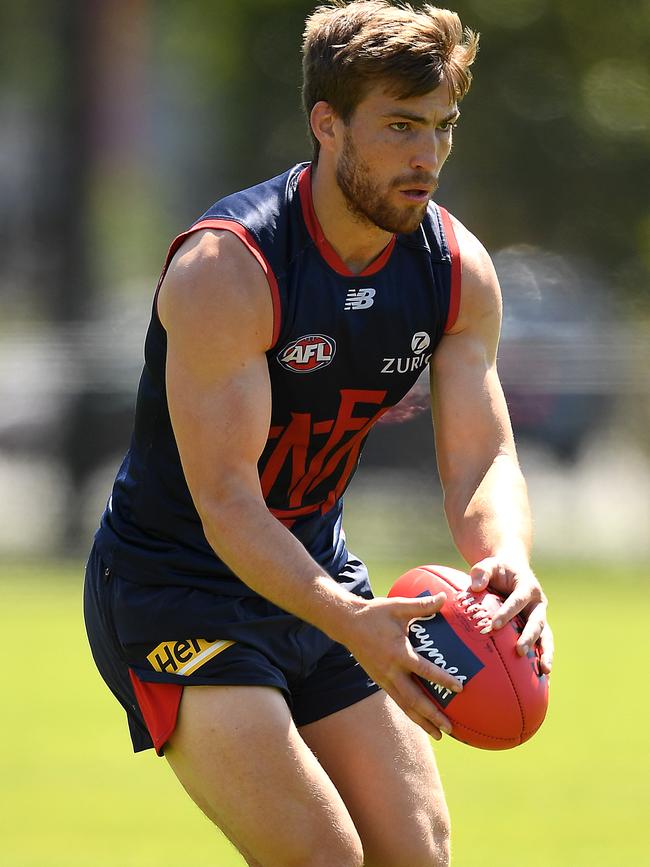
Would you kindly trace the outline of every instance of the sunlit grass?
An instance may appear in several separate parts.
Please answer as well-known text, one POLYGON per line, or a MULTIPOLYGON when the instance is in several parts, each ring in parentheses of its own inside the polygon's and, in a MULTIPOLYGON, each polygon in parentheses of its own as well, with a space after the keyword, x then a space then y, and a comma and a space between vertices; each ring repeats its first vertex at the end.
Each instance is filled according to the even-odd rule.
MULTIPOLYGON (((557 867, 640 866, 647 857, 645 826, 649 764, 646 733, 649 708, 644 667, 650 600, 642 569, 613 572, 605 568, 568 567, 543 570, 551 600, 558 649, 549 717, 535 739, 520 748, 502 753, 477 751, 448 739, 436 749, 453 817, 455 867, 557 867)), ((0 864, 4 867, 210 867, 242 865, 243 861, 183 794, 165 763, 150 752, 133 757, 123 712, 101 682, 88 652, 81 614, 81 563, 58 567, 37 565, 0 567, 0 619, 4 658, 4 678, 0 767, 0 864)), ((373 566, 375 592, 383 592, 406 565, 373 566)))

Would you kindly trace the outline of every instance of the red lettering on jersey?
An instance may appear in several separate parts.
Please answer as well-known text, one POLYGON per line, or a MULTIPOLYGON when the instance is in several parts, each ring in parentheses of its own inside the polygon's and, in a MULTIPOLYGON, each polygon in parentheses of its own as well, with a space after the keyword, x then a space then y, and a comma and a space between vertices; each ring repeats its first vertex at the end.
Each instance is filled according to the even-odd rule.
MULTIPOLYGON (((291 422, 283 431, 275 426, 271 429, 272 438, 280 437, 260 477, 263 494, 267 498, 287 460, 291 457, 291 481, 289 489, 289 499, 290 513, 294 515, 315 510, 314 506, 303 507, 303 498, 336 473, 337 467, 345 460, 344 466, 334 487, 319 508, 322 513, 329 511, 343 492, 351 475, 356 467, 363 442, 371 427, 389 408, 384 406, 370 416, 354 416, 354 411, 358 404, 372 404, 380 406, 387 395, 385 390, 363 390, 345 389, 340 391, 340 403, 336 419, 312 423, 311 414, 292 414, 291 422), (316 435, 329 434, 327 441, 306 467, 306 458, 312 432, 316 435), (351 432, 355 434, 341 444, 343 437, 351 432)), ((288 516, 283 510, 283 517, 288 516)))
POLYGON ((381 405, 387 391, 343 389, 337 417, 327 442, 311 461, 307 472, 296 486, 291 488, 290 503, 292 507, 301 505, 304 495, 311 492, 328 477, 333 474, 341 461, 347 453, 347 459, 341 478, 323 506, 323 512, 328 511, 342 492, 356 465, 363 441, 372 426, 388 408, 381 409, 371 417, 357 417, 352 414, 358 403, 381 405), (356 431, 355 435, 337 449, 336 447, 348 431, 356 431))
MULTIPOLYGON (((287 459, 291 454, 292 468, 291 487, 293 487, 305 473, 306 461, 311 432, 311 415, 307 413, 292 413, 291 422, 285 429, 268 460, 260 478, 263 495, 267 497, 276 481, 287 459)), ((271 433, 281 430, 276 427, 271 429, 271 433)))

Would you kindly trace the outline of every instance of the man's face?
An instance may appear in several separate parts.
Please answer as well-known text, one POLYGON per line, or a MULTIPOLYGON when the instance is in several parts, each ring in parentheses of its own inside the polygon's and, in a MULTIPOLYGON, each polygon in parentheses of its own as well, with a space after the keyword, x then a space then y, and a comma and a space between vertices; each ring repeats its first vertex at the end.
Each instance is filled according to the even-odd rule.
POLYGON ((382 86, 374 88, 359 104, 347 125, 341 122, 343 133, 336 169, 337 182, 345 198, 349 210, 358 221, 395 233, 409 233, 415 231, 425 216, 427 205, 438 185, 439 174, 451 148, 453 127, 459 115, 456 103, 450 102, 448 85, 444 83, 436 89, 422 96, 401 100, 387 94, 382 86))

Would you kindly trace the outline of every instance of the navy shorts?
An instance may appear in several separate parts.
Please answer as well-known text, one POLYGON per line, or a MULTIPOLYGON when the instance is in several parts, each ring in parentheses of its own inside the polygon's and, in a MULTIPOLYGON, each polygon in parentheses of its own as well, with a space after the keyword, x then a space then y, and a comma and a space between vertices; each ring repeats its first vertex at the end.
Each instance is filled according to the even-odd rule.
MULTIPOLYGON (((259 685, 276 687, 283 693, 297 726, 306 725, 357 702, 379 690, 346 648, 317 629, 257 595, 234 597, 219 595, 191 587, 139 585, 125 580, 106 565, 94 546, 85 571, 84 612, 87 632, 94 660, 105 682, 126 711, 134 752, 154 747, 159 754, 174 729, 184 685, 259 685)), ((364 563, 351 557, 342 571, 347 582, 352 574, 363 579, 359 593, 368 598, 372 596, 364 563)))

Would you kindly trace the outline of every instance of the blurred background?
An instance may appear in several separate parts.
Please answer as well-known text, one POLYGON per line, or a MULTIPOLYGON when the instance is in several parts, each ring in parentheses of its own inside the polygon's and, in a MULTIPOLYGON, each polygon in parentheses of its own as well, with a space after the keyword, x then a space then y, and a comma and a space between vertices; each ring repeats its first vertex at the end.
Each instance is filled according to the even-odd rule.
MULTIPOLYGON (((310 155, 299 102, 301 29, 312 3, 304 0, 89 0, 13 3, 0 1, 0 442, 0 552, 12 557, 78 555, 86 551, 128 439, 153 289, 170 240, 220 196, 271 176, 310 155)), ((494 258, 506 301, 500 366, 535 507, 538 554, 636 557, 650 550, 650 376, 650 72, 648 64, 650 6, 641 0, 609 5, 577 0, 462 0, 454 5, 465 23, 483 34, 475 76, 437 198, 482 239, 494 258)), ((374 433, 349 499, 348 522, 353 545, 382 557, 429 556, 449 541, 441 514, 428 411, 400 423, 384 424, 374 433), (400 520, 389 495, 400 490, 400 520)))
MULTIPOLYGON (((98 676, 86 645, 80 603, 84 559, 128 441, 154 287, 171 239, 221 196, 274 175, 311 156, 300 106, 300 39, 305 16, 316 4, 305 0, 0 0, 0 631, 6 651, 0 745, 0 863, 9 867, 229 867, 243 863, 181 793, 165 764, 150 753, 132 758, 123 713, 98 676)), ((494 258, 504 293, 505 312, 499 364, 531 493, 536 529, 536 564, 549 596, 558 649, 548 721, 531 742, 506 754, 475 751, 446 738, 436 750, 455 824, 455 867, 604 867, 647 864, 648 749, 647 643, 650 512, 650 8, 649 0, 457 0, 462 22, 481 33, 481 51, 437 198, 482 240, 494 258)), ((424 561, 462 566, 443 520, 426 396, 420 389, 420 413, 395 412, 374 430, 347 499, 346 526, 351 549, 368 561, 377 592, 384 593, 399 573, 424 561)))

